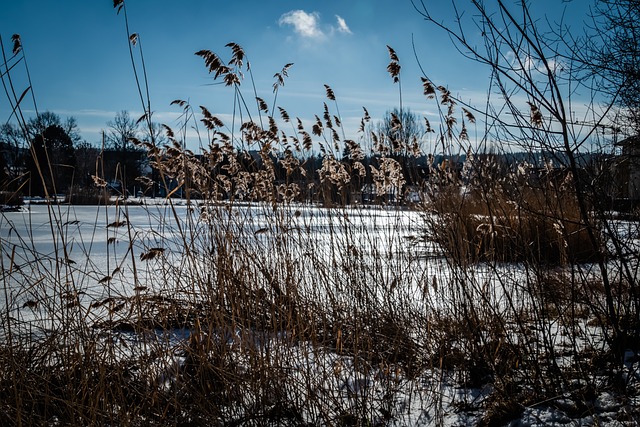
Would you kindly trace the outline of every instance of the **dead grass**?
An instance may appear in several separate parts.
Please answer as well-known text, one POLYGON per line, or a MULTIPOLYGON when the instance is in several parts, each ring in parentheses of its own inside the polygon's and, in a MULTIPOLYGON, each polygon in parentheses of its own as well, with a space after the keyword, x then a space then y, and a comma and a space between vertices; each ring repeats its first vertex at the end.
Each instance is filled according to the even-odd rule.
MULTIPOLYGON (((198 156, 188 151, 170 128, 164 127, 168 143, 160 147, 152 140, 133 142, 146 149, 160 185, 169 190, 164 207, 104 206, 104 180, 97 177, 95 193, 72 194, 72 203, 100 200, 91 235, 75 236, 72 206, 46 205, 52 250, 40 253, 28 227, 23 235, 3 216, 15 235, 2 237, 3 304, 0 358, 0 421, 5 425, 364 425, 409 424, 417 412, 436 423, 443 422, 445 405, 477 408, 485 425, 498 425, 517 417, 528 403, 551 401, 574 388, 576 380, 596 389, 604 370, 617 368, 606 349, 611 323, 602 301, 601 279, 588 268, 605 240, 597 220, 586 224, 578 211, 570 180, 531 183, 493 167, 466 182, 445 164, 422 184, 431 193, 418 229, 403 209, 368 209, 345 205, 350 187, 366 178, 383 194, 401 192, 406 182, 400 163, 386 154, 385 147, 374 148, 376 167, 366 168, 358 155, 346 162, 338 157, 346 145, 353 154, 364 150, 356 142, 343 140, 336 95, 327 85, 327 102, 309 134, 301 121, 293 125, 294 135, 287 136, 269 113, 269 104, 258 98, 252 120, 227 125, 201 106, 201 122, 209 143, 198 156), (424 259, 406 240, 422 230, 423 236, 412 241, 434 243, 445 259, 424 259), (444 397, 453 388, 481 390, 482 402, 466 398, 453 404, 444 397), (101 270, 91 258, 93 245, 101 245, 109 260, 101 270), (323 156, 314 169, 310 150, 315 143, 323 156), (329 208, 301 202, 306 193, 329 208), (142 210, 150 226, 142 226, 133 219, 142 210), (589 345, 596 354, 586 363, 583 349, 589 345), (171 196, 185 194, 184 210, 171 196), (228 129, 238 129, 241 146, 228 129), (592 362, 602 355, 608 362, 592 362)), ((240 46, 230 43, 231 59, 225 62, 212 51, 198 51, 210 73, 234 89, 239 105, 248 105, 241 86, 246 57, 240 46)), ((621 280, 615 297, 626 332, 636 328, 635 284, 621 280)), ((438 87, 446 112, 444 138, 453 135, 455 104, 445 87, 438 87)), ((400 64, 394 50, 389 48, 392 79, 399 80, 400 64)), ((618 346, 634 349, 638 334, 626 334, 618 346)), ((276 96, 291 64, 276 75, 276 96)), ((278 108, 283 121, 291 124, 288 112, 278 108)), ((189 112, 188 102, 178 100, 174 103, 189 112)))
MULTIPOLYGON (((433 220, 428 229, 429 237, 438 243, 448 255, 459 263, 494 262, 529 262, 533 264, 561 265, 594 262, 604 249, 600 244, 594 248, 587 227, 593 227, 583 223, 575 198, 570 191, 557 192, 531 188, 512 194, 498 187, 490 193, 480 194, 482 188, 462 194, 460 188, 455 186, 441 191, 427 207, 439 214, 435 217, 426 217, 433 220)), ((599 230, 593 230, 601 240, 599 230)))

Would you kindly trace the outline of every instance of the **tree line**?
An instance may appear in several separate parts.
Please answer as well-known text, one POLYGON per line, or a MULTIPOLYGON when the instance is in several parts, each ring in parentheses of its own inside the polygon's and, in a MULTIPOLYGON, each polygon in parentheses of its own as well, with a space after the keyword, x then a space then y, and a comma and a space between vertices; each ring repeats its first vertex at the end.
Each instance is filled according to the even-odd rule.
MULTIPOLYGON (((127 196, 143 193, 148 196, 166 196, 176 183, 162 181, 143 147, 147 142, 159 146, 168 142, 155 123, 152 136, 124 109, 107 123, 103 142, 92 144, 83 139, 75 118, 71 117, 64 119, 52 112, 44 112, 29 120, 25 130, 9 122, 0 127, 0 191, 22 196, 49 197, 58 194, 81 196, 98 196, 105 186, 111 194, 127 196), (97 180, 104 184, 96 185, 97 180)), ((401 127, 396 122, 401 112, 395 109, 387 112, 382 120, 371 127, 371 133, 379 136, 368 142, 371 152, 382 149, 401 164, 409 185, 417 183, 428 168, 429 157, 422 155, 416 145, 423 144, 427 131, 416 114, 410 111, 403 111, 401 127)), ((320 153, 311 153, 305 160, 310 177, 297 177, 301 182, 306 181, 305 188, 317 180, 316 171, 321 170, 324 156, 320 153)), ((258 167, 256 152, 238 151, 238 155, 247 168, 258 167)), ((288 180, 285 169, 278 160, 282 153, 273 153, 276 166, 275 180, 288 180)), ((336 153, 339 161, 349 166, 352 162, 354 154, 347 145, 341 153, 336 153)), ((371 180, 370 173, 359 179, 349 193, 358 192, 371 180)), ((362 162, 368 166, 377 166, 376 155, 366 153, 362 162)), ((336 187, 327 190, 331 202, 343 201, 336 187)), ((311 199, 319 196, 310 191, 304 193, 300 198, 311 199)), ((222 166, 210 171, 212 175, 226 173, 222 166)), ((180 196, 182 191, 174 194, 180 196)))
POLYGON ((115 118, 107 123, 107 128, 104 132, 104 140, 95 145, 88 142, 82 138, 77 122, 74 117, 62 118, 54 112, 43 112, 28 121, 25 128, 21 128, 11 123, 6 123, 0 126, 0 190, 9 193, 17 193, 23 196, 37 196, 44 197, 62 194, 97 192, 94 177, 99 177, 109 183, 115 190, 124 191, 123 184, 128 187, 128 181, 144 175, 148 172, 146 157, 142 149, 133 145, 132 139, 148 139, 145 133, 126 110, 116 114, 115 118))

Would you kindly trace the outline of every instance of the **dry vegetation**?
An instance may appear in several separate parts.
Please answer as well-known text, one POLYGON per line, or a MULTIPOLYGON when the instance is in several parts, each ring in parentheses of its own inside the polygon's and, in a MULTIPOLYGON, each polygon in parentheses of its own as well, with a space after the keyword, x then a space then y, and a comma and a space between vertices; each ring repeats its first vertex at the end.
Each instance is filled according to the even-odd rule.
MULTIPOLYGON (((210 144, 197 156, 185 149, 173 130, 165 127, 168 145, 134 141, 146 149, 160 180, 186 196, 185 202, 167 196, 164 207, 97 206, 94 230, 80 236, 73 205, 47 205, 53 250, 41 250, 7 213, 1 220, 2 234, 2 305, 0 359, 0 424, 9 425, 371 425, 440 424, 457 412, 458 421, 500 426, 532 407, 552 407, 571 418, 599 421, 598 398, 605 392, 615 395, 618 421, 638 422, 638 317, 637 260, 627 256, 637 248, 637 223, 624 228, 590 206, 586 217, 573 174, 542 174, 533 179, 529 170, 498 166, 493 156, 468 155, 463 172, 435 163, 423 184, 425 200, 409 213, 403 206, 359 207, 339 203, 367 175, 378 189, 403 188, 407 179, 396 156, 401 141, 383 142, 385 135, 373 135, 377 166, 364 167, 362 143, 343 139, 335 93, 327 86, 327 101, 311 132, 285 111, 256 98, 254 120, 242 123, 236 135, 205 107, 198 108, 210 144), (107 269, 98 271, 91 261, 93 240, 106 247, 107 269), (324 157, 317 171, 305 163, 315 143, 324 157), (311 193, 322 195, 326 208, 302 202, 311 193), (133 218, 142 212, 153 225, 145 228, 133 218), (346 161, 337 157, 346 144, 352 156, 346 161), (280 124, 293 125, 294 135, 287 136, 280 124), (284 169, 286 180, 276 180, 276 168, 284 169)), ((458 107, 448 91, 424 78, 425 95, 439 106, 443 115, 442 139, 462 147, 467 141, 465 122, 457 126, 458 107)), ((225 61, 211 51, 198 51, 210 73, 243 96, 241 75, 246 59, 242 47, 230 43, 231 60, 225 61)), ((400 63, 390 47, 390 77, 399 80, 400 63)), ((289 65, 276 74, 274 94, 283 86, 289 65)), ((96 195, 101 196, 106 182, 96 175, 96 195)), ((193 107, 179 99, 175 103, 187 112, 193 107)), ((466 123, 474 123, 474 116, 464 108, 466 123)), ((361 135, 369 119, 365 109, 361 135)))

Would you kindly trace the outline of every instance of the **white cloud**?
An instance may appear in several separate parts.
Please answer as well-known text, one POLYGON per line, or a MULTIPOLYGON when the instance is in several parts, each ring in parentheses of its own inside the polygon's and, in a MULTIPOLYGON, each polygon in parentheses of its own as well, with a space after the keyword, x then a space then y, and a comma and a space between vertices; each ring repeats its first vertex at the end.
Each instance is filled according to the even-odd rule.
POLYGON ((346 22, 343 18, 338 15, 336 15, 336 17, 338 25, 338 31, 344 33, 350 34, 352 33, 346 22))
POLYGON ((541 60, 535 57, 526 54, 519 57, 512 51, 508 51, 505 58, 513 69, 515 71, 524 71, 529 73, 536 72, 540 74, 546 75, 548 71, 546 66, 548 66, 552 73, 557 74, 564 72, 565 68, 562 62, 551 58, 546 59, 546 64, 541 60))
POLYGON ((352 34, 350 29, 345 20, 340 15, 335 15, 337 26, 332 25, 322 24, 319 13, 314 11, 309 13, 302 10, 292 10, 280 16, 278 23, 280 26, 291 25, 296 33, 301 36, 308 39, 321 39, 332 36, 336 33, 352 34))
POLYGON ((308 13, 302 10, 292 10, 282 15, 278 21, 279 25, 291 25, 294 27, 294 31, 300 35, 307 38, 321 38, 325 35, 319 27, 319 13, 317 12, 308 13))

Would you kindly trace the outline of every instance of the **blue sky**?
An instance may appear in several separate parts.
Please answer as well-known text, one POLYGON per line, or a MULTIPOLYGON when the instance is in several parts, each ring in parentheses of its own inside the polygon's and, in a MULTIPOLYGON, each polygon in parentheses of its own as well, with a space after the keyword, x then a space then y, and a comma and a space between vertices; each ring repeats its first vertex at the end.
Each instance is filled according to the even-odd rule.
MULTIPOLYGON (((414 39, 418 56, 427 74, 435 83, 444 85, 464 99, 481 101, 487 89, 487 70, 476 67, 456 52, 445 35, 424 21, 408 0, 206 1, 126 0, 131 32, 139 33, 147 67, 154 120, 175 127, 180 109, 169 104, 175 99, 185 99, 195 106, 203 105, 224 119, 234 111, 229 88, 213 85, 202 59, 194 55, 197 50, 210 49, 226 60, 231 56, 226 43, 235 42, 243 47, 251 64, 258 94, 271 104, 273 77, 286 63, 295 63, 277 101, 290 115, 307 121, 322 113, 326 83, 334 90, 348 138, 356 138, 355 131, 365 106, 374 118, 381 118, 385 111, 398 106, 398 85, 394 85, 386 70, 389 59, 386 44, 395 48, 402 65, 402 93, 404 106, 422 115, 434 114, 433 103, 423 99, 419 72, 412 45, 414 39)), ((136 117, 142 110, 135 86, 126 38, 124 17, 114 10, 112 0, 16 0, 3 3, 0 9, 0 32, 5 47, 9 52, 11 34, 21 34, 38 109, 76 118, 83 136, 88 142, 98 144, 102 130, 118 111, 127 110, 136 117)), ((579 24, 589 0, 535 0, 532 7, 535 14, 557 16, 568 7, 570 17, 579 24)), ((451 20, 452 12, 449 2, 424 0, 437 16, 451 20)), ((6 96, 0 98, 0 120, 7 121, 11 112, 6 96)), ((13 73, 17 87, 26 87, 23 68, 17 66, 13 73)), ((247 78, 243 84, 246 96, 251 96, 250 82, 247 78)), ((33 111, 32 103, 25 101, 24 109, 33 111)))

